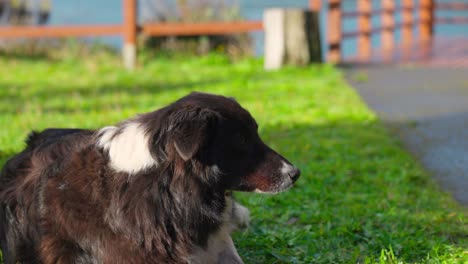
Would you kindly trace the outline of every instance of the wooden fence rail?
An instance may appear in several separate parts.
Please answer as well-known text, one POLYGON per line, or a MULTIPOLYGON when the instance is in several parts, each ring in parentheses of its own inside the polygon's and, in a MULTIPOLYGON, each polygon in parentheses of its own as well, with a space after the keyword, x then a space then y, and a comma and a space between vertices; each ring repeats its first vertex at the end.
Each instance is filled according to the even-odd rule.
MULTIPOLYGON (((342 50, 342 43, 345 38, 357 38, 357 54, 363 60, 368 60, 373 49, 370 37, 375 34, 381 34, 382 50, 390 52, 396 47, 394 32, 398 29, 402 30, 400 45, 411 45, 417 42, 430 43, 433 37, 435 23, 468 24, 468 17, 459 16, 443 17, 435 17, 435 10, 468 10, 468 3, 456 2, 446 2, 438 3, 434 0, 419 0, 417 6, 414 0, 401 0, 401 6, 395 6, 395 0, 381 0, 382 6, 378 9, 372 8, 372 0, 357 0, 357 10, 350 12, 343 12, 342 0, 309 0, 309 9, 318 12, 327 12, 327 26, 326 30, 327 42, 327 58, 329 62, 338 63, 343 61, 342 50), (357 18, 359 28, 353 32, 342 32, 343 21, 349 18, 357 18), (372 27, 372 16, 381 15, 381 27, 372 27), (401 22, 396 23, 395 18, 396 14, 401 14, 401 22), (416 19, 413 15, 414 10, 418 12, 420 18, 416 19), (416 40, 416 32, 420 32, 416 40)), ((119 35, 123 37, 123 53, 124 63, 127 68, 133 68, 136 63, 136 39, 138 33, 155 36, 180 35, 207 35, 226 34, 256 31, 263 31, 262 21, 207 22, 203 23, 146 23, 138 26, 136 13, 137 5, 137 0, 122 0, 123 10, 123 24, 66 26, 8 26, 0 27, 0 39, 11 38, 77 37, 84 36, 96 36, 119 35)))
POLYGON ((357 0, 357 10, 353 11, 342 12, 341 0, 328 0, 328 61, 334 63, 342 62, 342 56, 341 49, 343 40, 351 38, 357 38, 357 53, 359 61, 368 61, 372 50, 376 48, 371 46, 371 35, 377 34, 381 34, 381 46, 379 50, 382 51, 384 56, 390 54, 396 48, 395 33, 396 29, 401 29, 401 41, 400 46, 406 47, 417 43, 424 47, 429 45, 433 39, 435 24, 468 24, 468 16, 435 17, 436 10, 468 10, 468 3, 454 2, 445 2, 439 3, 435 0, 419 0, 417 6, 414 0, 401 0, 400 6, 395 6, 395 1, 391 0, 381 0, 381 9, 372 9, 372 0, 357 0), (358 26, 356 31, 348 32, 342 32, 342 23, 349 18, 357 18, 357 22, 358 26), (377 15, 381 15, 381 26, 377 27, 372 27, 371 23, 372 17, 377 15), (401 22, 396 23, 395 16, 401 12, 401 22), (414 10, 419 14, 417 20, 413 15, 414 10))
MULTIPOLYGON (((435 3, 435 10, 441 10, 448 11, 446 10, 459 11, 467 11, 468 13, 468 3, 456 2, 444 2, 442 3, 435 3)), ((453 16, 451 17, 435 17, 435 23, 438 24, 468 24, 468 17, 464 16, 453 16)))
POLYGON ((234 33, 254 31, 259 31, 263 30, 263 25, 261 21, 238 21, 236 22, 216 22, 196 23, 192 24, 170 23, 150 23, 142 25, 142 33, 149 35, 155 36, 180 35, 206 35, 221 34, 234 33))
MULTIPOLYGON (((146 23, 142 25, 137 25, 137 0, 122 0, 123 20, 122 24, 99 25, 59 26, 0 26, 0 39, 21 38, 46 38, 69 37, 98 36, 121 35, 123 40, 123 58, 125 67, 131 69, 135 67, 136 63, 136 39, 138 33, 154 36, 162 36, 199 35, 213 35, 260 31, 264 29, 261 21, 243 21, 221 22, 187 23, 146 23)), ((314 8, 319 8, 319 6, 315 6, 317 1, 310 1, 314 3, 314 8)))
POLYGON ((66 37, 95 36, 99 36, 118 35, 122 34, 122 25, 118 24, 112 24, 110 25, 95 25, 65 26, 10 26, 0 27, 0 39, 13 38, 47 38, 66 37))

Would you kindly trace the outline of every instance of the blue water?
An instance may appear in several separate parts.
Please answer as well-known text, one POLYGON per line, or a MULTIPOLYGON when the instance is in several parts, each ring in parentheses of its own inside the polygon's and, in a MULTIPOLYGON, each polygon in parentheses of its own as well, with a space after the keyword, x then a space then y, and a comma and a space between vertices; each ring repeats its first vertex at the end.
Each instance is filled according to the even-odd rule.
MULTIPOLYGON (((122 23, 122 9, 121 0, 82 0, 78 1, 66 0, 52 0, 52 12, 50 20, 50 24, 73 24, 122 23)), ((262 20, 263 9, 271 7, 290 7, 305 8, 309 5, 307 0, 238 0, 237 2, 241 9, 242 16, 247 19, 262 20)), ((468 25, 436 25, 435 30, 435 35, 461 35, 468 36, 468 25)), ((343 53, 345 57, 356 54, 356 39, 350 39, 343 42, 343 53)), ((254 40, 256 54, 259 55, 263 54, 263 34, 260 32, 251 34, 254 40)), ((121 37, 103 37, 101 38, 92 38, 117 47, 121 46, 121 37)), ((343 31, 355 31, 357 26, 357 19, 345 19, 343 27, 343 31)), ((449 15, 468 16, 468 11, 438 11, 435 16, 445 16, 449 15)), ((356 0, 343 0, 343 7, 344 11, 350 11, 355 10, 356 0)), ((377 33, 372 36, 372 43, 376 46, 380 45, 380 37, 377 33)), ((378 27, 380 24, 380 16, 375 16, 372 20, 372 26, 378 27)), ((326 28, 326 21, 325 12, 322 12, 321 19, 322 28, 326 28)), ((380 0, 373 0, 373 7, 380 8, 380 0)), ((398 29, 395 33, 397 43, 400 40, 400 32, 398 29)), ((396 15, 396 22, 400 22, 401 16, 396 15)), ((396 5, 400 5, 400 0, 396 0, 396 5)), ((450 0, 439 0, 439 2, 446 2, 450 0)), ((468 3, 468 0, 456 1, 468 3)), ((323 50, 325 50, 325 43, 323 43, 323 50)), ((415 0, 416 5, 420 0, 415 0)), ((140 14, 145 11, 140 9, 140 14)), ((323 4, 328 0, 322 0, 323 4)), ((413 15, 418 16, 417 11, 413 15)), ((325 40, 324 35, 321 39, 325 40)))

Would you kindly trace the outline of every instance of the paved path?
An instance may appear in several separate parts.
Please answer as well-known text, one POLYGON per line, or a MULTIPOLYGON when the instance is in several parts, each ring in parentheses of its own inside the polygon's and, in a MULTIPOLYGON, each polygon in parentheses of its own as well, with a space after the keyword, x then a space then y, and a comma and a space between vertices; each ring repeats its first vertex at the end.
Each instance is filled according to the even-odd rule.
POLYGON ((408 149, 435 178, 444 189, 452 193, 455 199, 464 205, 468 205, 468 68, 450 69, 446 68, 390 66, 379 66, 375 67, 365 67, 345 70, 348 81, 353 85, 370 107, 374 109, 387 126, 399 137, 408 149))

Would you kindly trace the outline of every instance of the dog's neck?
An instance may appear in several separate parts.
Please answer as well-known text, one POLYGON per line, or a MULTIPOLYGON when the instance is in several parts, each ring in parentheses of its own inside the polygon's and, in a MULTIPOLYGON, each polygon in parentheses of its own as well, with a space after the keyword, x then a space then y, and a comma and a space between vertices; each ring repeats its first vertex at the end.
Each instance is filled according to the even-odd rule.
POLYGON ((119 173, 114 175, 113 179, 120 187, 111 193, 109 199, 110 206, 106 215, 106 219, 114 232, 121 232, 134 239, 136 243, 144 247, 147 251, 169 256, 189 255, 193 246, 205 247, 210 234, 218 229, 222 223, 222 213, 226 207, 225 191, 216 189, 210 184, 200 179, 199 175, 183 174, 176 174, 171 166, 162 166, 148 170, 135 177, 119 173), (165 248, 155 248, 161 244, 160 240, 168 237, 165 248), (154 219, 152 223, 140 221, 142 219, 154 219), (140 194, 137 196, 129 196, 136 193, 140 194))

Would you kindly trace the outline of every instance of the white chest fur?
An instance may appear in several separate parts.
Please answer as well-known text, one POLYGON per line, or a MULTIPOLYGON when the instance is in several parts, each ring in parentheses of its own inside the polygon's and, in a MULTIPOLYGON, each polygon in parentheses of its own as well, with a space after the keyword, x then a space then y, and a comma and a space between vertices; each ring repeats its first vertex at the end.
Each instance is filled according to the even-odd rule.
POLYGON ((197 247, 190 259, 190 264, 243 264, 243 262, 239 255, 231 237, 231 233, 236 229, 247 226, 250 220, 249 211, 247 208, 234 201, 231 196, 226 196, 226 207, 223 213, 223 224, 219 229, 219 230, 211 235, 208 240, 208 244, 206 248, 197 247))

